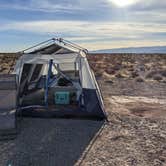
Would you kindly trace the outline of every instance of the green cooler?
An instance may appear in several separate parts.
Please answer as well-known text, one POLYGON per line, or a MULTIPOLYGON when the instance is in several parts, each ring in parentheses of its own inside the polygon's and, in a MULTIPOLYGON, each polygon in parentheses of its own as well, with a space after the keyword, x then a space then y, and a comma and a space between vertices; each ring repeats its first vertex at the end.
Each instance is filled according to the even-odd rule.
POLYGON ((62 92, 58 91, 60 92, 56 92, 54 93, 55 99, 55 104, 63 105, 67 104, 65 105, 70 104, 70 92, 66 92, 60 91, 62 92))

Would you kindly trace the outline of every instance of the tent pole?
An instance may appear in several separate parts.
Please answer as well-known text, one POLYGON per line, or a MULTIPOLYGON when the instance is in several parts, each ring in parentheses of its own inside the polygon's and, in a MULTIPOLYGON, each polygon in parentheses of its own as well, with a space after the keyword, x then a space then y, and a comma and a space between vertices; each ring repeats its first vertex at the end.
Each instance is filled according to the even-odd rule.
POLYGON ((55 41, 55 39, 51 39, 44 41, 35 45, 21 51, 18 52, 24 53, 24 52, 32 49, 44 44, 50 42, 51 41, 55 41))
POLYGON ((50 79, 51 74, 52 70, 53 60, 52 58, 49 62, 48 72, 46 77, 45 88, 45 106, 48 107, 48 91, 50 79))

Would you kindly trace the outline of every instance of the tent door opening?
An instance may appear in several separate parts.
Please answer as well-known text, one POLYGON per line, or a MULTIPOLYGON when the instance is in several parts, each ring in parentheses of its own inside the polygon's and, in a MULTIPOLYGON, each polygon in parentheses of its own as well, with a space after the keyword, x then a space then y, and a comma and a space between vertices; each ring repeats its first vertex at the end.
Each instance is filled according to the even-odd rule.
POLYGON ((48 63, 44 64, 32 64, 34 63, 28 64, 24 63, 21 76, 20 87, 19 98, 20 96, 19 104, 20 102, 21 107, 33 106, 37 106, 37 105, 45 107, 49 107, 49 110, 55 110, 71 109, 73 110, 78 108, 82 100, 81 98, 82 94, 82 90, 81 86, 78 65, 78 62, 70 63, 61 64, 63 63, 56 63, 51 59, 48 63))

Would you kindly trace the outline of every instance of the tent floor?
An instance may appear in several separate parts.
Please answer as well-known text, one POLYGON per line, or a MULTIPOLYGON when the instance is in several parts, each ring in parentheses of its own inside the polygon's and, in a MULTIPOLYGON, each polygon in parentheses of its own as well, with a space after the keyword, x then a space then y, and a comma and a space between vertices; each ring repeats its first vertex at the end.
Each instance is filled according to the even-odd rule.
POLYGON ((50 118, 70 118, 89 119, 104 119, 106 118, 99 105, 100 104, 97 99, 96 94, 96 90, 92 89, 83 89, 84 95, 86 100, 85 101, 86 108, 78 105, 78 103, 66 105, 58 105, 54 104, 54 100, 52 96, 48 96, 48 103, 49 107, 48 108, 44 107, 44 99, 43 101, 44 92, 42 88, 41 90, 37 90, 32 93, 22 97, 22 103, 21 107, 37 105, 43 105, 42 109, 36 108, 20 109, 22 110, 18 112, 20 116, 29 117, 50 118), (91 101, 91 103, 87 103, 90 101, 91 101))

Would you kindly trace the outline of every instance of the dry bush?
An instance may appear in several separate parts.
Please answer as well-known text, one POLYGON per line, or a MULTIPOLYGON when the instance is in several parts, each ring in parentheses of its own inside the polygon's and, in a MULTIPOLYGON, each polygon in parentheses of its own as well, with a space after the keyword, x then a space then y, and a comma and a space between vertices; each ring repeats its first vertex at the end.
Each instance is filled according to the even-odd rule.
POLYGON ((154 75, 158 74, 158 71, 151 71, 147 73, 146 78, 148 79, 153 78, 154 75))
POLYGON ((161 75, 158 74, 154 76, 153 79, 157 81, 161 81, 163 79, 161 75))
POLYGON ((138 82, 144 82, 144 79, 140 77, 138 77, 138 79, 137 77, 135 81, 138 82))
POLYGON ((108 68, 104 71, 107 73, 111 75, 113 75, 117 72, 115 70, 108 68))
POLYGON ((136 71, 135 71, 131 73, 131 77, 134 78, 138 77, 139 75, 140 74, 136 71))
POLYGON ((161 75, 164 77, 166 77, 166 70, 165 68, 162 72, 161 70, 161 75))

